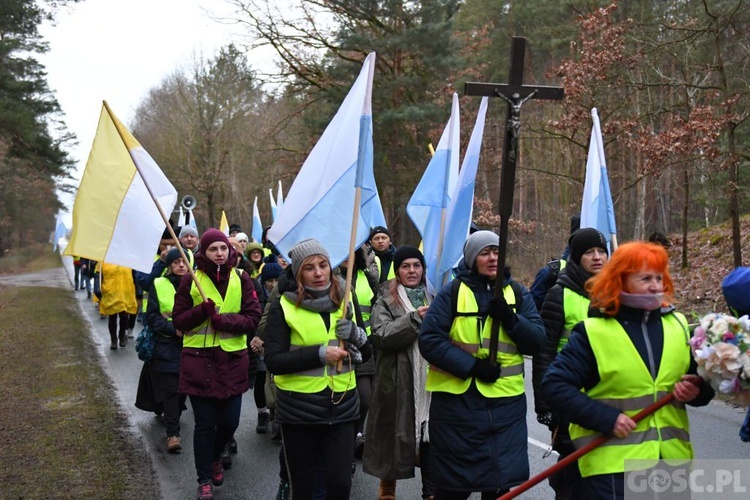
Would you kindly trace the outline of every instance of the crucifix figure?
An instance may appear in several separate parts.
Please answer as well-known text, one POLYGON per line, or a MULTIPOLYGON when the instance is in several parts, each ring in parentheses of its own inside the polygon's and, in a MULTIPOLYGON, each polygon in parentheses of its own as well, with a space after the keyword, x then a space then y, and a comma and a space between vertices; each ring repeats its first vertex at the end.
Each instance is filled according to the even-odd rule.
MULTIPOLYGON (((559 87, 523 85, 523 79, 526 39, 522 37, 512 37, 509 84, 482 83, 470 82, 465 83, 465 95, 499 97, 507 103, 507 114, 501 171, 499 211, 500 218, 498 264, 498 269, 494 294, 497 298, 503 294, 502 286, 506 261, 509 220, 512 212, 516 166, 518 155, 518 140, 520 128, 520 114, 523 104, 531 99, 561 100, 564 96, 564 89, 559 87)), ((496 364, 499 332, 499 322, 493 322, 492 326, 489 351, 489 359, 496 364)))

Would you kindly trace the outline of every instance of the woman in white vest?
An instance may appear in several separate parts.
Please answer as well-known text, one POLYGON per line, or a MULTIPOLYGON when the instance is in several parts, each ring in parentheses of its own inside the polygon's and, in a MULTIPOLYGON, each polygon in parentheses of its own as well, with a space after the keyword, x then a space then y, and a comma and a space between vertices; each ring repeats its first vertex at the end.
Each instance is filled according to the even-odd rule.
POLYGON ((175 328, 184 332, 180 371, 179 392, 189 396, 195 419, 193 439, 194 458, 198 477, 198 499, 203 500, 213 499, 212 485, 221 485, 224 480, 223 469, 220 454, 239 424, 242 396, 249 388, 249 359, 246 336, 252 335, 260 319, 261 311, 255 288, 248 274, 235 269, 238 256, 223 232, 212 228, 203 233, 199 252, 196 256, 196 277, 207 297, 204 301, 196 285, 188 274, 182 278, 175 298, 173 321, 175 328))
POLYGON ((624 498, 625 461, 631 459, 653 460, 652 465, 659 459, 690 460, 693 454, 685 405, 700 406, 707 404, 714 394, 710 386, 695 375, 697 367, 692 357, 688 343, 690 335, 686 319, 671 306, 673 286, 668 270, 668 255, 664 248, 653 243, 631 242, 619 246, 602 270, 587 283, 591 304, 589 318, 576 325, 567 344, 556 357, 543 378, 542 391, 552 411, 571 423, 569 429, 573 447, 581 448, 602 434, 613 438, 577 460, 584 486, 575 493, 577 497, 591 499, 624 498), (631 417, 671 391, 676 399, 636 424, 631 417))
POLYGON ((277 387, 276 419, 280 422, 292 500, 311 500, 314 491, 316 474, 324 463, 326 499, 348 500, 351 484, 351 467, 354 449, 355 425, 360 413, 354 366, 368 358, 371 352, 365 332, 351 320, 351 303, 346 308, 343 302, 344 283, 341 278, 333 275, 328 253, 317 240, 309 239, 296 244, 289 252, 292 263, 278 279, 279 299, 269 304, 264 335, 265 361, 268 371, 272 373, 277 387), (339 361, 343 367, 337 369, 339 361), (338 345, 343 340, 343 348, 338 345))
POLYGON ((523 286, 511 279, 509 269, 498 269, 499 236, 489 231, 478 231, 469 236, 464 247, 464 263, 454 280, 438 292, 423 321, 419 338, 420 351, 429 364, 426 387, 431 393, 429 420, 429 459, 436 500, 464 500, 476 491, 481 491, 483 500, 494 499, 504 492, 526 480, 529 474, 526 416, 526 397, 524 391, 524 355, 534 355, 544 346, 545 334, 543 324, 530 294, 523 286), (499 322, 498 350, 496 360, 489 360, 489 345, 492 328, 494 322, 499 322), (498 297, 494 296, 496 277, 503 272, 503 288, 498 297))

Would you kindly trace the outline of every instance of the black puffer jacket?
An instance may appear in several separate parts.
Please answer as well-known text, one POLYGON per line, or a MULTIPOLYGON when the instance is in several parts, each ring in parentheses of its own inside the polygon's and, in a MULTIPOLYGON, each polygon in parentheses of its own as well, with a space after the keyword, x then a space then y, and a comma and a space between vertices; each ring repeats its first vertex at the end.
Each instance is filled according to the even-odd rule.
POLYGON ((541 391, 541 384, 544 374, 549 366, 557 355, 559 342, 564 332, 565 322, 565 312, 563 296, 565 287, 588 299, 589 296, 584 287, 586 282, 592 275, 584 270, 581 266, 569 260, 566 267, 561 271, 555 284, 547 293, 540 312, 546 331, 546 343, 542 351, 533 357, 532 379, 534 392, 535 410, 538 415, 550 411, 549 405, 545 401, 541 391))
MULTIPOLYGON (((341 398, 341 393, 336 393, 333 399, 329 388, 314 394, 286 391, 277 387, 277 403, 276 418, 283 424, 332 424, 357 420, 359 416, 359 401, 355 387, 354 375, 352 377, 352 388, 348 390, 338 404, 333 403, 341 398)), ((288 325, 279 298, 269 304, 264 336, 265 363, 268 371, 275 375, 294 373, 323 366, 319 354, 319 345, 309 346, 290 351, 291 330, 288 325)), ((289 266, 279 278, 278 289, 280 294, 289 291, 295 291, 297 287, 289 266)), ((372 349, 368 343, 359 349, 365 362, 372 355, 372 349)), ((320 313, 326 323, 330 322, 330 314, 320 313)))

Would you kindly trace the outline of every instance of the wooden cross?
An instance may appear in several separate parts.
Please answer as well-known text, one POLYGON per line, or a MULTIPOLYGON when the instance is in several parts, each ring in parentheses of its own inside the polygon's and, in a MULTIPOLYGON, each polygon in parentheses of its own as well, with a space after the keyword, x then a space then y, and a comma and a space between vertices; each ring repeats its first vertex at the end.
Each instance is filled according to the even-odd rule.
MULTIPOLYGON (((564 89, 560 87, 538 86, 523 86, 523 76, 526 42, 524 37, 512 37, 509 84, 482 83, 470 82, 465 83, 465 95, 499 97, 507 103, 507 117, 501 169, 499 212, 500 217, 498 263, 495 293, 496 298, 503 295, 502 286, 506 261, 509 220, 512 212, 516 166, 518 155, 518 139, 520 127, 520 113, 522 105, 530 99, 562 100, 564 96, 564 89)), ((490 343, 489 359, 496 363, 499 331, 499 322, 493 322, 490 343)))

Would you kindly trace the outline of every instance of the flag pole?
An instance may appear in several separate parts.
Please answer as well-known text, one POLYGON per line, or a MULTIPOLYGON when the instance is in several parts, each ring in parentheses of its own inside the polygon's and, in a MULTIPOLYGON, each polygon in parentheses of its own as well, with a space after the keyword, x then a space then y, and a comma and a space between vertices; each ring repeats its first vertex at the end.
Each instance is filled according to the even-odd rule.
MULTIPOLYGON (((128 148, 127 149, 137 171, 158 211, 164 222, 169 233, 177 243, 176 247, 185 263, 188 264, 189 262, 180 242, 166 215, 157 200, 147 180, 142 174, 137 162, 132 158, 132 154, 128 148)), ((186 264, 191 277, 204 301, 206 302, 207 298, 191 266, 186 264)), ((115 117, 106 100, 103 100, 103 104, 113 122, 116 124, 115 117)), ((115 127, 123 143, 127 144, 119 127, 115 127)))
MULTIPOLYGON (((354 258, 357 233, 357 228, 359 216, 361 199, 361 194, 362 188, 358 185, 355 190, 355 197, 351 230, 350 236, 349 253, 348 259, 344 294, 343 298, 344 304, 343 317, 347 316, 348 305, 351 292, 354 267, 354 258)), ((343 368, 343 360, 339 360, 337 364, 337 371, 341 372, 343 368)), ((339 339, 339 347, 343 349, 345 345, 343 340, 339 339)))
MULTIPOLYGON (((554 465, 531 478, 515 488, 499 497, 495 500, 511 500, 534 486, 550 476, 558 472, 576 461, 581 457, 615 437, 602 434, 587 445, 577 450, 558 462, 554 465)), ((645 408, 631 418, 636 423, 651 415, 663 407, 671 403, 675 398, 674 393, 670 392, 655 402, 645 408)), ((699 387, 699 377, 695 378, 690 378, 685 380, 699 387)))

